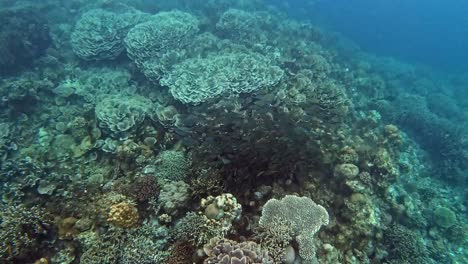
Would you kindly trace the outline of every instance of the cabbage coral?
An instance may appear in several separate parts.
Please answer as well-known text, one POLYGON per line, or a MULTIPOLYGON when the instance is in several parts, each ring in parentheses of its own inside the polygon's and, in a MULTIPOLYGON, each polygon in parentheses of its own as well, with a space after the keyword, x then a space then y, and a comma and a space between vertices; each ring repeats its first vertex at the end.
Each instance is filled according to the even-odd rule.
POLYGON ((235 94, 250 93, 273 86, 279 82, 283 76, 283 70, 277 66, 272 65, 271 60, 264 56, 256 53, 235 53, 212 54, 205 58, 199 58, 189 59, 175 66, 171 72, 161 80, 161 84, 168 86, 175 99, 187 104, 197 104, 225 95, 227 96, 235 94))

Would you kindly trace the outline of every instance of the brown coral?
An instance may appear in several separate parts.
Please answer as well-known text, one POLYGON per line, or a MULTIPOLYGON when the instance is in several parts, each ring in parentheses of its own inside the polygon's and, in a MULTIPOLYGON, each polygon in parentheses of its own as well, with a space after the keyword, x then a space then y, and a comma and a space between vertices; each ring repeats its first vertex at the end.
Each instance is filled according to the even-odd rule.
POLYGON ((139 201, 146 201, 158 195, 160 190, 158 184, 157 186, 156 180, 154 176, 144 176, 137 179, 133 187, 133 191, 136 199, 139 201))
POLYGON ((137 209, 133 203, 126 202, 122 202, 117 204, 112 205, 109 212, 107 221, 112 224, 118 227, 125 228, 131 228, 137 225, 139 220, 139 215, 137 209))
POLYGON ((166 264, 189 264, 193 263, 192 258, 193 253, 194 255, 195 250, 192 245, 188 242, 184 242, 178 241, 171 247, 171 252, 168 259, 166 264))

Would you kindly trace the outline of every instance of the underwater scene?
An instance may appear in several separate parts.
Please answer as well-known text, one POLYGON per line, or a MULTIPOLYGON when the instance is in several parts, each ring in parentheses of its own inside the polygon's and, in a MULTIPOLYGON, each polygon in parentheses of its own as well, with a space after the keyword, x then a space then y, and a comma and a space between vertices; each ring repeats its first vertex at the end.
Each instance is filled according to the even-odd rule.
POLYGON ((0 263, 51 264, 274 264, 437 264, 468 264, 468 18, 468 4, 457 0, 448 24, 430 1, 386 1, 175 0, 0 0, 0 263), (401 7, 413 2, 428 3, 414 14, 401 7))

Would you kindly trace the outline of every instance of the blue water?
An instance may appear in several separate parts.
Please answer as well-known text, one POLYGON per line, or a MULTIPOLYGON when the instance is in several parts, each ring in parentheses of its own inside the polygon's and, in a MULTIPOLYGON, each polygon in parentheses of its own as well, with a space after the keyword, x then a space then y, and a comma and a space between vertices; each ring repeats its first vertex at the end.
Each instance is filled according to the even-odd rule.
POLYGON ((468 1, 460 0, 441 1, 437 0, 376 0, 357 0, 353 1, 343 0, 295 0, 291 1, 277 1, 279 5, 285 6, 293 16, 317 22, 332 30, 339 32, 356 42, 365 50, 384 56, 395 57, 408 62, 426 64, 436 69, 448 72, 462 72, 468 70, 468 1))

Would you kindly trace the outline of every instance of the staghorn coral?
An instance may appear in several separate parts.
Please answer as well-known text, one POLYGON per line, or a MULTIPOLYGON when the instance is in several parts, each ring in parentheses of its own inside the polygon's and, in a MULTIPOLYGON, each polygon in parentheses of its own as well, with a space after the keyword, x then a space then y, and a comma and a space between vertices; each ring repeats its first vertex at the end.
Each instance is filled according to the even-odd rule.
POLYGON ((189 212, 175 224, 174 228, 171 233, 172 237, 177 241, 185 241, 189 242, 194 245, 202 245, 209 241, 203 241, 202 236, 204 236, 205 228, 205 222, 204 218, 200 215, 194 212, 189 212))
POLYGON ((169 87, 170 91, 174 98, 186 104, 198 104, 218 97, 246 93, 252 93, 262 89, 270 88, 276 84, 282 79, 283 71, 277 66, 273 66, 271 61, 266 57, 257 53, 245 53, 235 52, 231 53, 212 54, 204 58, 197 58, 185 60, 181 63, 174 66, 172 71, 161 79, 161 84, 169 87))
POLYGON ((139 220, 139 214, 137 209, 134 204, 127 202, 121 202, 111 206, 109 211, 107 221, 112 224, 118 227, 123 228, 130 228, 134 227, 138 224, 139 220))
POLYGON ((83 14, 77 23, 71 37, 71 42, 74 53, 79 57, 86 60, 96 60, 113 59, 122 53, 125 49, 123 41, 127 33, 133 25, 137 24, 143 20, 144 15, 133 10, 120 14, 100 9, 93 9, 83 14))
POLYGON ((275 199, 271 199, 264 205, 259 223, 261 228, 270 229, 274 229, 277 224, 285 224, 291 228, 291 231, 296 240, 299 244, 299 253, 302 258, 307 261, 315 262, 315 249, 313 246, 313 237, 322 225, 327 225, 329 222, 329 217, 327 211, 322 206, 318 205, 309 198, 305 197, 300 197, 292 195, 287 195, 280 200, 275 199))
POLYGON ((267 249, 269 254, 276 263, 281 263, 282 260, 286 252, 286 249, 290 243, 293 239, 294 233, 290 225, 286 222, 282 222, 279 220, 265 228, 260 227, 255 231, 256 235, 256 238, 262 246, 263 248, 267 249))
POLYGON ((238 264, 242 263, 247 264, 255 264, 253 263, 262 264, 272 264, 273 260, 268 256, 268 252, 260 247, 261 246, 255 243, 256 242, 249 241, 238 243, 234 241, 226 239, 220 239, 215 242, 212 240, 209 245, 205 246, 204 250, 208 257, 204 260, 203 264, 215 264, 219 263, 230 264, 238 264))

